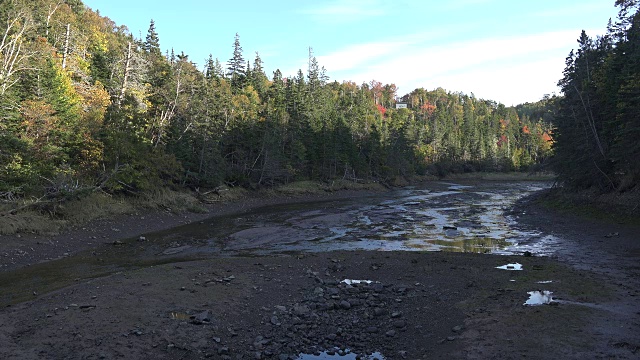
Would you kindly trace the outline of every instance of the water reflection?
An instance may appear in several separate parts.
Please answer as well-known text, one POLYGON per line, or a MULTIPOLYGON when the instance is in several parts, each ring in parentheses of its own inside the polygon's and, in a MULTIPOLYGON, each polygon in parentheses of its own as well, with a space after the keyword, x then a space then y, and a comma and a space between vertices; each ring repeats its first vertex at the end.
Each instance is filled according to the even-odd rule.
POLYGON ((546 304, 549 304, 553 302, 552 295, 552 291, 543 290, 545 291, 532 291, 527 293, 531 296, 529 298, 523 305, 534 306, 546 304))
POLYGON ((523 270, 522 265, 518 263, 514 263, 512 264, 508 264, 496 267, 498 269, 514 271, 518 271, 523 270))
POLYGON ((300 354, 295 360, 329 360, 333 359, 350 360, 385 360, 385 358, 382 354, 378 352, 368 355, 360 355, 350 352, 348 349, 346 350, 325 351, 317 354, 300 354))
MULTIPOLYGON (((232 222, 235 226, 229 226, 229 222, 221 222, 222 226, 211 223, 204 227, 192 226, 174 230, 191 239, 207 236, 208 248, 200 251, 218 250, 223 253, 264 254, 299 252, 320 252, 336 250, 429 251, 453 251, 507 254, 522 252, 532 238, 541 237, 541 233, 522 231, 515 227, 515 220, 503 214, 518 198, 543 188, 547 184, 526 182, 510 183, 493 182, 472 184, 430 183, 428 189, 413 187, 395 191, 390 195, 322 204, 309 204, 305 206, 317 208, 312 210, 301 205, 264 208, 248 214, 239 221, 232 222)), ((535 249, 526 249, 534 253, 540 253, 535 249)))

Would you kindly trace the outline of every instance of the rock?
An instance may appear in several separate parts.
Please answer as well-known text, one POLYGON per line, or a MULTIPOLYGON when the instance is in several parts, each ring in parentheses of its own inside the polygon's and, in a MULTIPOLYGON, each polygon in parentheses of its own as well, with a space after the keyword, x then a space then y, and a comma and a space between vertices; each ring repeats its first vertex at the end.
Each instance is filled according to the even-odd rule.
POLYGON ((379 317, 384 315, 387 312, 384 309, 377 307, 376 306, 373 310, 373 314, 375 317, 379 317))
POLYGON ((385 335, 388 337, 394 337, 396 335, 396 331, 394 330, 390 330, 385 333, 385 335))
POLYGON ((204 322, 211 322, 211 315, 209 311, 207 310, 192 316, 191 315, 192 321, 192 323, 197 324, 201 324, 204 322))
POLYGON ((393 326, 397 328, 402 328, 406 327, 406 322, 403 320, 397 320, 393 322, 393 326))
POLYGON ((309 313, 310 311, 309 307, 305 305, 296 305, 293 310, 296 315, 305 315, 309 313))
POLYGON ((280 324, 280 323, 277 317, 276 316, 272 316, 270 320, 271 324, 276 325, 274 326, 279 326, 280 324))
POLYGON ((460 332, 463 328, 463 326, 457 325, 459 326, 454 326, 452 329, 453 332, 456 333, 460 332))
POLYGON ((340 302, 340 307, 343 309, 347 310, 351 308, 351 304, 348 301, 344 300, 340 302))
POLYGON ((218 354, 221 355, 228 355, 229 353, 229 348, 227 347, 220 347, 218 350, 218 354))
POLYGON ((336 340, 337 336, 336 334, 330 334, 326 336, 326 339, 333 341, 336 340))
POLYGON ((180 253, 192 247, 190 246, 186 245, 188 246, 182 246, 169 248, 163 251, 162 254, 163 255, 171 255, 175 254, 180 253))
POLYGON ((141 236, 138 238, 138 242, 139 241, 143 242, 147 240, 145 236, 141 236))
POLYGON ((376 333, 378 332, 378 328, 374 326, 370 326, 366 328, 366 332, 369 333, 376 333))
POLYGON ((217 343, 220 343, 221 341, 222 340, 218 337, 213 337, 213 341, 217 343))
POLYGON ((451 336, 450 336, 445 339, 448 341, 454 341, 456 338, 457 337, 451 336))
POLYGON ((400 312, 393 312, 391 315, 392 318, 398 318, 402 316, 402 313, 400 312))
POLYGON ((532 253, 529 251, 525 251, 523 254, 523 256, 528 257, 532 257, 532 253))
POLYGON ((286 312, 287 308, 284 306, 279 305, 274 307, 277 308, 275 309, 282 311, 282 312, 286 312))

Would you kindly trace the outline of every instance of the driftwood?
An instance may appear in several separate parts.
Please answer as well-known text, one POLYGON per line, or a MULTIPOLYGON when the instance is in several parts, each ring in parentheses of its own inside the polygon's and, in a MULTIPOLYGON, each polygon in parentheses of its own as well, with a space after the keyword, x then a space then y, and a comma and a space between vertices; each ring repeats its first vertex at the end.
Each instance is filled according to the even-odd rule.
POLYGON ((229 189, 223 186, 219 186, 211 190, 203 192, 200 192, 200 189, 198 188, 195 189, 196 197, 201 201, 206 203, 211 202, 215 202, 219 201, 222 196, 222 192, 227 191, 229 189), (218 200, 213 200, 209 198, 206 196, 211 194, 214 194, 218 196, 218 200))
MULTIPOLYGON (((14 215, 18 212, 23 210, 48 204, 62 203, 66 201, 70 198, 82 194, 89 194, 98 191, 103 191, 111 177, 119 172, 122 166, 116 165, 114 171, 103 179, 100 183, 94 186, 80 186, 78 181, 65 182, 61 184, 41 175, 40 178, 50 183, 50 186, 45 188, 45 194, 39 198, 35 198, 21 205, 11 209, 0 212, 0 216, 14 215)), ((136 194, 131 186, 118 180, 118 183, 128 188, 127 191, 136 194)), ((17 204, 15 195, 10 203, 17 204)))

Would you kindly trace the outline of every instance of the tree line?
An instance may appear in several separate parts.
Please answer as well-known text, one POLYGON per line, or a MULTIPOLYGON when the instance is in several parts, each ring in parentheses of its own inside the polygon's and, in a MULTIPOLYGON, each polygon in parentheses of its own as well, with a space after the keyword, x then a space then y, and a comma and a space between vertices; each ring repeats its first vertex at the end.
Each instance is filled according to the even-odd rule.
MULTIPOLYGON (((79 0, 5 0, 0 5, 0 197, 9 200, 28 196, 66 194, 99 188, 107 192, 136 194, 160 187, 212 188, 224 184, 235 186, 271 186, 304 179, 323 180, 342 178, 358 181, 380 180, 416 174, 444 174, 450 171, 523 170, 542 163, 550 156, 554 136, 552 120, 546 113, 558 99, 547 97, 538 103, 507 107, 497 102, 439 88, 433 90, 417 89, 400 97, 394 84, 329 81, 326 70, 319 65, 310 47, 308 69, 289 76, 277 70, 267 77, 259 53, 246 61, 237 33, 233 42, 231 58, 224 63, 210 55, 201 70, 185 53, 163 52, 153 19, 144 39, 136 39, 126 28, 88 8, 79 0), (408 107, 395 108, 399 101, 408 107)), ((631 93, 629 84, 620 87, 631 93)))
POLYGON ((559 176, 559 180, 569 187, 580 189, 595 188, 605 192, 630 190, 640 184, 640 0, 617 0, 616 5, 619 9, 619 15, 615 22, 610 20, 606 35, 591 38, 583 31, 578 40, 578 48, 567 56, 563 77, 558 84, 561 88, 564 96, 558 100, 554 123, 557 128, 555 154, 552 167, 559 176))

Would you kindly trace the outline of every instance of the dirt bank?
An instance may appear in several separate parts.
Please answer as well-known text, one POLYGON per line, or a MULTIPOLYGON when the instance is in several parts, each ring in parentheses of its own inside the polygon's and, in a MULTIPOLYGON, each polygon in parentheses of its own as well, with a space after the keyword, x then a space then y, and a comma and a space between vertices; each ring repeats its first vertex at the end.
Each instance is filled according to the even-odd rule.
POLYGON ((10 235, 0 235, 0 271, 13 270, 21 267, 70 256, 82 251, 147 233, 159 231, 217 216, 227 215, 245 212, 258 207, 281 204, 324 201, 364 197, 381 192, 385 189, 381 187, 374 190, 339 190, 327 192, 317 191, 306 193, 287 193, 257 192, 227 201, 222 201, 206 205, 205 211, 196 213, 186 211, 174 212, 169 209, 139 209, 136 213, 120 215, 94 221, 78 227, 68 227, 59 234, 52 236, 25 233, 10 235))

